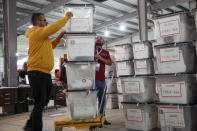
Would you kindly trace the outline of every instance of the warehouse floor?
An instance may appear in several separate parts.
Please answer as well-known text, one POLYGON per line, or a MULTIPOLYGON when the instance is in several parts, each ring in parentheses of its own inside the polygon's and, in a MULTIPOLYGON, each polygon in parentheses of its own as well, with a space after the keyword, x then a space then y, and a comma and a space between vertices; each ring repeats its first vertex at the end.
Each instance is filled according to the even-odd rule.
MULTIPOLYGON (((23 131, 23 129, 22 129, 25 123, 29 116, 29 113, 21 113, 23 114, 19 114, 8 116, 4 116, 0 117, 0 131, 23 131)), ((113 124, 109 126, 105 126, 105 127, 100 129, 100 131, 125 131, 124 119, 122 110, 115 109, 113 110, 108 110, 106 111, 107 119, 108 120, 113 124)), ((49 109, 44 112, 43 116, 43 131, 54 131, 54 123, 53 119, 55 116, 59 116, 66 115, 67 109, 65 108, 58 108, 57 110, 53 108, 54 109, 49 109)), ((63 128, 63 131, 76 131, 76 129, 74 128, 63 128)), ((89 131, 87 130, 78 130, 81 131, 89 131)))

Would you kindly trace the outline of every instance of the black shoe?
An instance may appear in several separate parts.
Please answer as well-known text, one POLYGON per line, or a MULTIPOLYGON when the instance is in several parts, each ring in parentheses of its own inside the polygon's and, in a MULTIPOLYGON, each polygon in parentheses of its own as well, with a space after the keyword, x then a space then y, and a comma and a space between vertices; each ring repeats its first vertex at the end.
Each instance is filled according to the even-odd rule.
POLYGON ((25 130, 23 131, 32 131, 31 128, 32 127, 27 127, 26 125, 23 129, 25 130))
POLYGON ((104 125, 111 125, 111 123, 109 121, 105 120, 104 123, 104 125))

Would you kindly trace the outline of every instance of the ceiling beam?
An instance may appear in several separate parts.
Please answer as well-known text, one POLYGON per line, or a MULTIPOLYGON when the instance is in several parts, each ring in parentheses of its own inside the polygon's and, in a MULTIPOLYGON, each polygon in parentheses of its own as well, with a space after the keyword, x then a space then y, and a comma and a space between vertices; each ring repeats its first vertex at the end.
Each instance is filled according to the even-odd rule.
POLYGON ((118 9, 111 6, 106 5, 95 1, 93 0, 80 0, 91 4, 95 4, 93 5, 98 6, 112 11, 122 14, 129 13, 118 9))
POLYGON ((171 13, 175 12, 173 9, 167 8, 165 10, 171 13))
POLYGON ((184 11, 190 11, 190 10, 180 5, 177 5, 176 7, 184 11))
POLYGON ((25 0, 17 0, 17 2, 31 6, 33 6, 38 8, 42 8, 46 5, 43 5, 33 2, 25 0))
MULTIPOLYGON (((175 11, 169 8, 165 8, 165 10, 171 13, 172 13, 174 12, 175 11)), ((153 5, 157 3, 158 2, 156 2, 153 0, 149 0, 150 4, 153 5)))
MULTIPOLYGON (((132 20, 130 19, 138 17, 138 15, 137 11, 132 11, 134 12, 124 14, 124 15, 117 18, 113 19, 110 21, 105 22, 99 25, 94 28, 95 31, 99 30, 103 28, 107 28, 106 27, 114 25, 114 24, 129 20, 132 20)), ((147 11, 149 12, 158 10, 163 9, 165 9, 171 6, 175 6, 183 3, 188 2, 188 0, 165 0, 158 2, 152 5, 147 7, 147 11)), ((153 23, 151 20, 147 20, 148 22, 153 23)), ((86 0, 84 1, 88 1, 90 0, 86 0)))
POLYGON ((95 31, 99 30, 103 28, 106 28, 107 26, 111 26, 118 23, 122 21, 124 21, 134 18, 138 17, 137 16, 137 11, 135 11, 131 13, 127 13, 127 14, 120 17, 114 19, 110 21, 105 22, 100 25, 95 27, 94 29, 95 31))
POLYGON ((126 30, 124 31, 120 31, 119 29, 114 29, 108 28, 109 31, 112 32, 125 35, 125 34, 130 33, 126 30))
POLYGON ((116 38, 112 39, 108 41, 106 41, 107 46, 111 47, 110 46, 110 43, 112 43, 123 40, 129 38, 133 37, 132 36, 132 33, 131 33, 127 34, 127 35, 116 38))
MULTIPOLYGON (((127 32, 122 32, 118 30, 112 29, 106 29, 110 32, 110 36, 111 34, 115 37, 119 37, 129 33, 130 32, 125 33, 127 32)), ((102 30, 95 33, 99 33, 99 32, 104 34, 105 32, 106 31, 102 30)))
POLYGON ((33 14, 31 13, 35 12, 35 10, 31 10, 19 7, 17 7, 16 10, 18 12, 29 14, 33 14))
POLYGON ((163 0, 154 4, 149 7, 148 6, 148 11, 154 10, 152 11, 154 11, 168 8, 172 6, 176 6, 182 4, 186 2, 189 2, 189 0, 163 0))
MULTIPOLYGON (((115 19, 117 17, 110 15, 108 15, 104 13, 96 11, 96 15, 98 15, 106 18, 115 19)), ((129 21, 126 22, 126 23, 131 25, 138 26, 138 23, 129 21)))
POLYGON ((106 21, 104 21, 96 18, 92 19, 98 23, 102 23, 106 21))
POLYGON ((138 32, 140 30, 128 27, 126 27, 126 30, 128 30, 132 32, 138 32))
POLYGON ((131 7, 135 9, 137 9, 137 5, 132 4, 123 0, 112 0, 115 1, 118 3, 122 4, 126 6, 131 7))
POLYGON ((135 22, 131 21, 128 21, 125 23, 130 24, 135 26, 139 26, 139 24, 135 22))
MULTIPOLYGON (((44 14, 49 12, 62 5, 64 4, 62 3, 67 3, 71 1, 72 0, 56 0, 56 1, 49 4, 45 6, 39 10, 35 11, 37 12, 41 12, 44 13, 44 14)), ((20 21, 17 22, 17 28, 23 25, 29 23, 27 22, 31 22, 30 21, 31 16, 29 16, 25 17, 25 18, 20 20, 20 21)))
POLYGON ((109 15, 108 14, 97 11, 96 11, 95 15, 97 15, 108 18, 113 19, 115 18, 115 16, 109 15))

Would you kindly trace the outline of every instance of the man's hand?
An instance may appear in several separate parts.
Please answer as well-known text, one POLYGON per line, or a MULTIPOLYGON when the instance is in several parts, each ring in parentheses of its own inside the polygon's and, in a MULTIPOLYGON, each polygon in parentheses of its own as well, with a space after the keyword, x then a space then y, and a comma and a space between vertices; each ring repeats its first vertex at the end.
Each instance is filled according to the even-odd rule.
POLYGON ((66 15, 67 16, 70 18, 74 15, 73 14, 72 12, 67 12, 66 15))
POLYGON ((63 31, 57 36, 61 39, 63 37, 66 32, 67 31, 63 31))
POLYGON ((97 54, 96 56, 95 54, 95 58, 99 60, 101 60, 102 57, 101 56, 97 54))
POLYGON ((111 59, 106 59, 101 56, 97 54, 96 56, 95 54, 95 58, 101 61, 105 64, 109 65, 110 67, 112 64, 112 63, 111 59))

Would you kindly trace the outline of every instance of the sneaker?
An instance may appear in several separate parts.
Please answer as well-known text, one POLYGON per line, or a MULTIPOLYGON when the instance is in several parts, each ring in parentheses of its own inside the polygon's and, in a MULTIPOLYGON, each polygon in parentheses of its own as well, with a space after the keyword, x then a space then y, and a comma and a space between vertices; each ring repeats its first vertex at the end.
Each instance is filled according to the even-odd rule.
POLYGON ((111 125, 111 122, 110 122, 106 120, 104 121, 104 125, 111 125))

